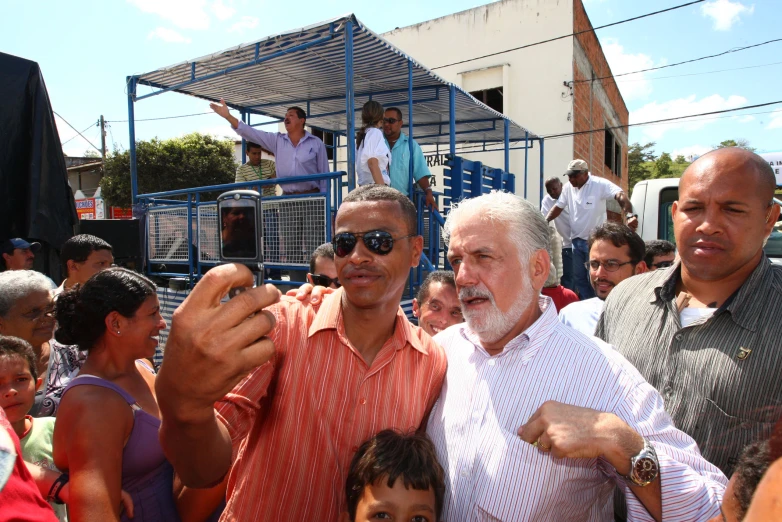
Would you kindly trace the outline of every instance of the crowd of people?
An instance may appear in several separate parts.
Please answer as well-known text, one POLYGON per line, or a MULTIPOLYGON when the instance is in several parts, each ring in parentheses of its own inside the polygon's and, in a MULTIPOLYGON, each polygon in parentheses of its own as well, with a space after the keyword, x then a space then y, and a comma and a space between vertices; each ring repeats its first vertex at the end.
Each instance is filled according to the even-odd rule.
MULTIPOLYGON (((142 275, 113 265, 112 245, 92 235, 75 235, 60 250, 65 278, 59 287, 31 268, 37 246, 17 237, 2 244, 6 271, 0 273, 0 495, 0 521, 11 520, 329 520, 347 522, 382 519, 430 521, 515 520, 773 520, 778 518, 782 483, 782 355, 779 351, 782 271, 764 256, 763 245, 779 216, 773 173, 759 156, 740 149, 722 149, 702 156, 685 171, 672 213, 676 243, 643 241, 634 230, 638 220, 620 188, 590 173, 581 159, 567 165, 568 183, 548 179, 541 209, 515 195, 498 191, 452 204, 443 229, 452 271, 429 272, 412 304, 413 325, 399 306, 412 268, 418 267, 423 245, 409 191, 394 189, 394 162, 402 140, 401 113, 370 101, 364 108, 356 161, 365 164, 369 181, 346 196, 336 215, 333 241, 301 255, 309 263, 308 284, 284 297, 274 285, 253 286, 254 275, 245 266, 228 264, 208 270, 173 316, 160 369, 150 364, 165 324, 154 283, 142 275), (614 198, 626 212, 626 224, 606 221, 605 200, 614 198), (561 234, 562 276, 550 255, 553 233, 561 234), (247 288, 226 301, 230 288, 247 288)), ((253 178, 320 169, 322 143, 303 129, 304 116, 291 107, 285 121, 289 134, 264 133, 234 120, 223 103, 212 105, 241 135, 277 155, 277 167, 261 166, 261 147, 249 146, 253 178)), ((322 190, 315 182, 281 186, 287 195, 322 190)))

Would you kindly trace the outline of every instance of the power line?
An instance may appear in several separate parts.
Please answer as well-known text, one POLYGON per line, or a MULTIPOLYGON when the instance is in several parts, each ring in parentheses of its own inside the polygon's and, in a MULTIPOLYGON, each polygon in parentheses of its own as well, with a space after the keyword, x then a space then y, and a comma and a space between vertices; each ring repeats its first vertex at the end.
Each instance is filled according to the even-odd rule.
MULTIPOLYGON (((184 118, 198 116, 209 114, 213 114, 213 111, 208 111, 206 112, 197 113, 182 115, 151 118, 141 119, 134 119, 135 122, 153 121, 184 118)), ((107 123, 127 123, 129 120, 106 120, 107 123)))
MULTIPOLYGON (((78 134, 63 142, 61 145, 63 146, 71 141, 76 138, 80 136, 80 134, 78 134)), ((96 124, 90 124, 88 127, 81 131, 81 133, 84 133, 85 132, 95 125, 96 124)))
POLYGON ((541 41, 536 42, 485 55, 431 68, 431 70, 435 70, 460 64, 506 53, 539 45, 592 32, 609 27, 667 12, 679 9, 705 1, 706 0, 695 0, 690 2, 661 10, 634 17, 604 25, 541 41))
POLYGON ((782 41, 782 38, 778 38, 760 43, 742 47, 730 49, 726 51, 719 53, 700 57, 675 63, 649 68, 636 71, 594 78, 592 79, 574 80, 574 83, 581 83, 607 79, 613 79, 624 76, 663 69, 704 60, 722 56, 733 53, 773 43, 782 41))
MULTIPOLYGON (((52 112, 56 115, 71 128, 97 151, 101 153, 101 149, 97 147, 80 132, 73 127, 68 121, 55 111, 52 112)), ((89 126, 92 127, 92 125, 89 126)))
POLYGON ((764 107, 778 104, 782 104, 782 100, 730 109, 721 110, 689 115, 642 122, 601 128, 588 130, 542 136, 545 139, 553 139, 590 133, 597 132, 603 132, 606 130, 620 129, 632 127, 659 123, 686 119, 700 116, 704 116, 727 113, 756 108, 764 107))
POLYGON ((782 62, 772 62, 774 63, 761 64, 750 66, 709 71, 706 71, 694 73, 688 73, 676 75, 664 76, 648 78, 630 79, 622 80, 622 82, 652 81, 663 79, 667 79, 683 77, 703 75, 740 70, 757 68, 778 65, 782 64, 782 62))

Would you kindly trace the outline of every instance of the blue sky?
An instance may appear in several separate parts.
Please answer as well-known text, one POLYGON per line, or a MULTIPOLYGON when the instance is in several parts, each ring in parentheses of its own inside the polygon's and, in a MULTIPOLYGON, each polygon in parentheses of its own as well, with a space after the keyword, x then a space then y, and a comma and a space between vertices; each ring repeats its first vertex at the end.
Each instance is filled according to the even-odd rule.
MULTIPOLYGON (((128 147, 127 118, 124 77, 201 56, 242 43, 352 12, 377 33, 484 4, 475 0, 398 0, 390 10, 387 3, 331 0, 284 2, 237 0, 73 0, 66 2, 5 0, 0 28, 0 51, 37 61, 41 66, 54 109, 94 144, 99 145, 99 130, 93 124, 102 113, 111 122, 108 143, 128 147)), ((677 62, 782 37, 782 0, 712 0, 687 8, 598 31, 598 35, 615 74, 677 62)), ((691 64, 627 77, 619 85, 631 114, 632 123, 782 100, 782 41, 765 46, 691 64)), ((782 151, 782 104, 733 116, 632 128, 630 142, 657 142, 656 152, 701 153, 726 138, 744 138, 761 151, 782 151)), ((585 0, 586 8, 594 27, 685 2, 681 0, 650 0, 643 2, 623 0, 585 0)), ((224 133, 226 128, 216 115, 206 115, 187 118, 137 123, 137 139, 173 137, 193 130, 224 133)), ((205 102, 175 94, 155 97, 136 105, 136 119, 197 113, 209 110, 205 102)), ((91 147, 60 119, 57 125, 67 154, 80 155, 91 147)))

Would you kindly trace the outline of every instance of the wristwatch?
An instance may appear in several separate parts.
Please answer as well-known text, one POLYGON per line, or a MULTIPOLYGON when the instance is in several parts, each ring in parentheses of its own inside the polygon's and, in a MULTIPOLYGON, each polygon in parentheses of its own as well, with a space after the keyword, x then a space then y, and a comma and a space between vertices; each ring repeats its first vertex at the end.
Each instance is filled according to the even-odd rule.
POLYGON ((637 214, 630 213, 626 213, 626 215, 625 216, 628 221, 631 219, 639 217, 637 215, 637 214))
POLYGON ((648 440, 644 437, 644 446, 640 453, 631 458, 631 469, 629 474, 623 477, 629 483, 641 487, 645 487, 654 481, 657 477, 659 473, 659 461, 655 449, 648 440))

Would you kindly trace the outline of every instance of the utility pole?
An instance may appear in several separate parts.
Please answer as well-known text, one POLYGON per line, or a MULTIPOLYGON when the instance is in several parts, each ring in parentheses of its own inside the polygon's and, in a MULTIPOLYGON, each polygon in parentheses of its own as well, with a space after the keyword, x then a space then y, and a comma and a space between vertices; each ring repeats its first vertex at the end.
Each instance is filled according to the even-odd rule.
POLYGON ((101 115, 99 121, 101 137, 101 150, 102 160, 105 165, 106 158, 106 139, 105 122, 104 117, 105 116, 101 115))

